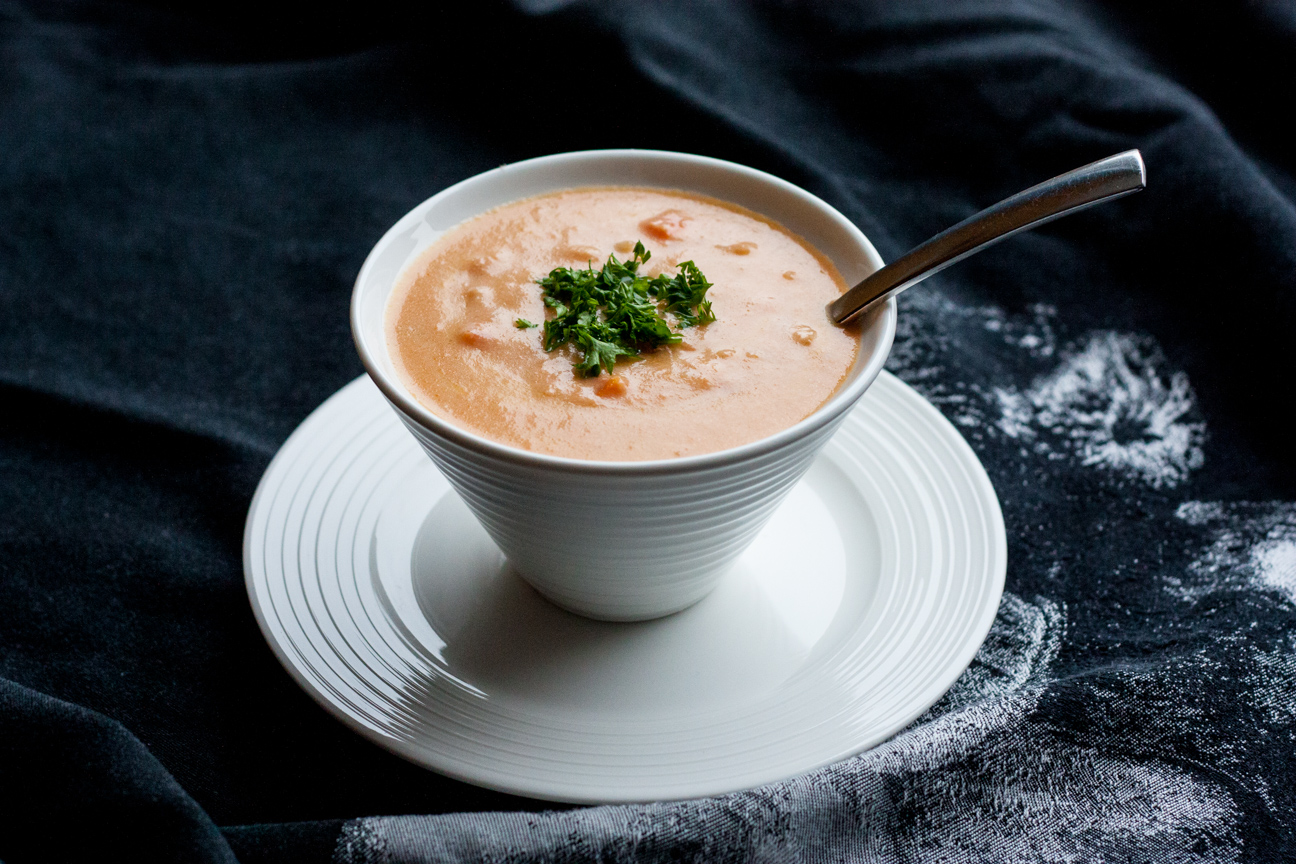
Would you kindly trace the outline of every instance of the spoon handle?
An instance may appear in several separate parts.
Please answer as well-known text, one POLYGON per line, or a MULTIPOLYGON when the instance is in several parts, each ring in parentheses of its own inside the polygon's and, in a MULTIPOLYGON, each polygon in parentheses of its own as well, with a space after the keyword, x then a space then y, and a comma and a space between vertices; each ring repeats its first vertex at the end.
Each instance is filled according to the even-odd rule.
POLYGON ((838 323, 846 323, 867 310, 941 270, 1010 236, 1098 203, 1142 190, 1146 184, 1146 171, 1140 152, 1133 149, 1103 159, 1058 176, 1018 193, 974 215, 928 240, 893 262, 873 273, 827 306, 828 315, 838 323))

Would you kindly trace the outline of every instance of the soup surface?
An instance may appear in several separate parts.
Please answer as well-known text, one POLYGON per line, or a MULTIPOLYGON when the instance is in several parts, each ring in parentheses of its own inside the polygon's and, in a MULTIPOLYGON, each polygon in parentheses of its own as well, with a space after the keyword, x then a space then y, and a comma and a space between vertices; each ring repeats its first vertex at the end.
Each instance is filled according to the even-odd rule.
POLYGON ((833 325, 823 307, 846 288, 831 262, 779 225, 736 206, 689 193, 610 186, 569 190, 511 203, 471 219, 439 238, 398 279, 387 310, 387 336, 398 375, 424 407, 455 425, 495 441, 536 452, 595 460, 649 460, 707 453, 761 439, 799 422, 826 401, 842 382, 858 351, 858 329, 833 325), (617 361, 613 374, 584 378, 574 373, 572 345, 545 353, 539 329, 518 329, 517 318, 541 324, 547 316, 538 279, 559 267, 599 269, 610 253, 626 261, 638 240, 653 254, 640 274, 674 276, 681 261, 693 260, 713 286, 708 293, 716 321, 681 330, 682 342, 617 361))

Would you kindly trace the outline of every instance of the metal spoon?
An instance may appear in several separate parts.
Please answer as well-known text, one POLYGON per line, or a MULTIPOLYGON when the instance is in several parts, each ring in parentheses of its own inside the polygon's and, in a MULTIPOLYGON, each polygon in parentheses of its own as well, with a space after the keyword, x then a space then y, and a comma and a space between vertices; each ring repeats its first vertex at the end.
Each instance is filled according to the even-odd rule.
POLYGON ((1146 171, 1140 152, 1134 149, 1097 161, 1051 179, 1016 194, 972 216, 928 240, 897 260, 873 273, 827 306, 827 312, 834 321, 843 324, 948 266, 1010 236, 1096 204, 1142 190, 1146 185, 1146 171))

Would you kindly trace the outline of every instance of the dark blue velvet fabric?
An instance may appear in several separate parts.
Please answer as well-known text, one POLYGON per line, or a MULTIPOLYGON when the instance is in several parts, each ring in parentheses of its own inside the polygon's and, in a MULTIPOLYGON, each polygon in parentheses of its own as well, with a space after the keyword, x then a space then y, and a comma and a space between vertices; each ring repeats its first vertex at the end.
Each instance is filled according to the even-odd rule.
POLYGON ((1288 117, 1296 84, 1296 11, 1286 3, 881 2, 561 3, 343 7, 269 0, 258 6, 0 1, 0 860, 348 861, 465 859, 652 860, 872 857, 878 860, 1283 860, 1296 855, 1296 469, 1284 410, 1293 395, 1291 333, 1296 321, 1296 144, 1288 117), (985 464, 1002 500, 1009 533, 1008 596, 996 639, 924 730, 1006 704, 986 738, 961 739, 937 770, 918 759, 848 763, 823 781, 853 796, 743 810, 743 832, 718 816, 739 805, 507 819, 489 812, 552 808, 454 782, 405 763, 348 732, 300 691, 270 654, 248 609, 241 564, 242 525, 256 481, 279 445, 312 408, 361 371, 347 332, 349 287, 369 247, 408 208, 456 180, 505 162, 565 150, 627 146, 692 151, 750 164, 805 186, 857 221, 887 259, 1010 192, 1123 148, 1141 147, 1149 167, 1149 191, 1022 235, 944 273, 901 299, 901 332, 890 366, 956 422, 985 464), (825 828, 779 834, 787 811, 825 828), (361 817, 486 813, 408 823, 361 817))

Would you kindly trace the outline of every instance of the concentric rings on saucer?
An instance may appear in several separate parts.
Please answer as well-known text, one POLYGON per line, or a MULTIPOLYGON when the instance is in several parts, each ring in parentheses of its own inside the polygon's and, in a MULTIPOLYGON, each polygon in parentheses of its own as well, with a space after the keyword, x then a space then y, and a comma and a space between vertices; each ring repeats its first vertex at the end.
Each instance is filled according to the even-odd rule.
POLYGON ((487 616, 437 623, 438 581, 454 581, 455 544, 478 544, 463 555, 489 556, 457 518, 454 494, 367 378, 357 379, 328 400, 297 429, 265 472, 245 527, 245 576, 255 615, 270 646, 288 671, 327 710, 376 743, 428 768, 513 794, 580 803, 642 801, 715 795, 793 776, 874 746, 907 726, 943 694, 971 660, 992 622, 1004 586, 1006 536, 996 495, 981 465, 958 431, 911 388, 883 372, 820 455, 817 463, 714 597, 661 623, 608 624, 545 617, 540 631, 509 619, 568 615, 530 597, 505 574, 490 577, 504 598, 487 616), (789 606, 802 603, 801 620, 820 623, 779 643, 789 606), (744 615, 767 615, 746 633, 744 615), (540 640, 509 652, 509 640, 540 640), (512 676, 508 664, 536 662, 512 676))

